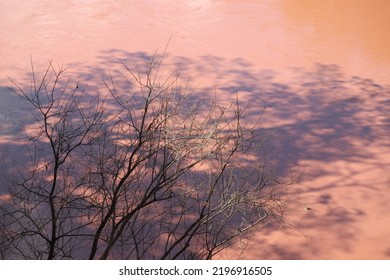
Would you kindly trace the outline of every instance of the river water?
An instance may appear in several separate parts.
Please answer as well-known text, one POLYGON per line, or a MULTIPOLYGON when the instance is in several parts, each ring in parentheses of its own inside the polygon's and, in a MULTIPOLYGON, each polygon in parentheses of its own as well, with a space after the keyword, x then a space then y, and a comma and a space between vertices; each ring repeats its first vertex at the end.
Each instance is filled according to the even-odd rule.
POLYGON ((7 95, 7 88, 10 84, 9 78, 22 83, 27 82, 32 60, 36 71, 41 71, 51 62, 69 67, 70 75, 87 83, 101 85, 101 75, 123 63, 142 63, 156 52, 161 53, 166 49, 165 62, 168 68, 178 70, 183 80, 191 79, 191 88, 199 94, 216 93, 220 99, 229 100, 237 91, 243 101, 250 102, 253 115, 260 114, 266 108, 263 127, 278 130, 277 140, 271 147, 283 173, 295 167, 304 169, 305 177, 294 189, 301 195, 301 212, 297 209, 297 230, 266 229, 255 234, 249 242, 251 249, 239 254, 240 248, 225 252, 223 257, 298 259, 371 259, 390 258, 390 118, 390 90, 388 77, 390 73, 390 2, 385 0, 364 1, 330 0, 309 1, 269 0, 169 0, 163 1, 85 0, 54 1, 44 0, 0 0, 0 120, 3 126, 0 135, 0 144, 7 148, 17 126, 19 116, 28 113, 19 111, 17 102, 7 95), (310 212, 304 210, 306 204, 314 210, 310 212))

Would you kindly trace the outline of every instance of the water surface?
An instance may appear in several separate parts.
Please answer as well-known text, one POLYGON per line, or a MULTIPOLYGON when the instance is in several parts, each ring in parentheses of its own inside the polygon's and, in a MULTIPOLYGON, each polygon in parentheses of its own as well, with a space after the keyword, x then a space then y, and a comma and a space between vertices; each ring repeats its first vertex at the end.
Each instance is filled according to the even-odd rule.
MULTIPOLYGON (((141 63, 152 56, 155 51, 162 53, 169 41, 165 61, 168 69, 178 69, 184 80, 191 77, 191 89, 198 94, 217 93, 220 100, 230 100, 238 91, 243 101, 252 103, 251 112, 253 118, 267 106, 263 127, 279 133, 277 140, 270 146, 279 162, 280 169, 286 172, 295 165, 305 170, 306 178, 296 189, 302 200, 302 207, 295 211, 300 231, 265 230, 257 232, 251 241, 251 249, 240 256, 248 258, 349 258, 390 258, 390 200, 390 170, 389 111, 390 37, 389 2, 385 0, 369 1, 308 1, 304 0, 290 1, 179 0, 155 1, 96 0, 80 1, 18 0, 12 1, 0 0, 0 46, 0 118, 1 122, 0 143, 2 149, 16 150, 11 144, 19 127, 19 117, 28 116, 8 94, 9 78, 29 84, 30 59, 34 62, 36 71, 42 71, 50 61, 71 68, 67 71, 72 77, 100 87, 102 75, 107 74, 108 69, 117 69, 119 63, 141 63), (315 214, 305 212, 303 203, 309 203, 315 210, 315 214)), ((239 249, 225 253, 237 257, 239 249)))

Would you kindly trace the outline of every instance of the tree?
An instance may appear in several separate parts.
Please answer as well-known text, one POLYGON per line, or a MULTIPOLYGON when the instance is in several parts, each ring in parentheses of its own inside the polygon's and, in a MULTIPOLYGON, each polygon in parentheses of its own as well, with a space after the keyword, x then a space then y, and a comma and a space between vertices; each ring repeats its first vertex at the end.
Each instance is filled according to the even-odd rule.
POLYGON ((118 88, 116 79, 111 75, 104 81, 108 92, 107 96, 88 95, 87 89, 65 78, 63 66, 57 69, 50 64, 42 78, 38 78, 32 67, 32 88, 27 91, 14 81, 12 91, 34 107, 34 129, 29 132, 30 155, 27 163, 3 175, 9 191, 9 201, 1 205, 3 241, 0 250, 6 258, 45 259, 210 259, 223 249, 229 247, 238 239, 244 237, 259 225, 272 221, 282 221, 288 205, 285 189, 293 180, 283 181, 272 174, 266 158, 260 153, 265 136, 257 134, 256 125, 248 126, 244 123, 245 109, 240 104, 238 96, 229 107, 220 106, 215 98, 206 104, 182 88, 176 74, 162 79, 161 70, 162 60, 155 55, 143 72, 136 72, 125 66, 122 75, 129 85, 118 88))

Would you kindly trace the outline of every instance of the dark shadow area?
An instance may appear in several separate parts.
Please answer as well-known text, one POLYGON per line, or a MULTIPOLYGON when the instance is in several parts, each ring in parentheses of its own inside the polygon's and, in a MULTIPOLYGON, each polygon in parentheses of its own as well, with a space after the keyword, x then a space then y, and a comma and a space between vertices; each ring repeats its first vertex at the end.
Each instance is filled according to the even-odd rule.
MULTIPOLYGON (((7 169, 12 169, 15 164, 23 165, 24 161, 30 157, 27 152, 25 142, 26 140, 25 127, 31 125, 32 121, 31 116, 32 107, 25 103, 18 97, 12 94, 12 93, 8 87, 0 87, 0 152, 1 156, 0 161, 0 170, 4 171, 7 169)), ((5 191, 0 184, 0 195, 5 191)))
MULTIPOLYGON (((261 117, 256 133, 267 136, 264 146, 264 153, 268 155, 276 173, 287 178, 296 167, 298 162, 317 161, 327 165, 340 161, 356 163, 372 160, 376 168, 383 170, 383 174, 388 174, 390 167, 375 161, 375 156, 369 153, 364 147, 376 146, 381 147, 385 153, 389 153, 390 145, 390 86, 381 85, 363 77, 346 77, 338 65, 317 64, 310 69, 290 69, 294 76, 289 83, 280 82, 279 74, 271 69, 257 69, 251 62, 240 59, 228 60, 209 55, 195 60, 184 57, 178 57, 168 53, 163 57, 167 68, 163 69, 162 76, 168 77, 172 70, 177 70, 184 86, 188 78, 187 90, 193 100, 206 103, 211 101, 214 96, 223 102, 234 100, 237 93, 243 106, 249 105, 245 121, 250 123, 261 117), (207 79, 215 84, 203 86, 200 81, 207 79)), ((140 52, 134 53, 116 49, 101 52, 98 65, 80 65, 77 76, 72 76, 73 83, 79 81, 81 87, 88 85, 87 95, 106 92, 102 78, 107 81, 112 78, 115 82, 118 92, 128 92, 132 84, 121 75, 125 70, 121 65, 127 65, 133 69, 144 69, 144 64, 151 61, 153 54, 140 52)), ((304 192, 316 193, 320 191, 325 192, 318 196, 317 202, 327 207, 327 213, 319 219, 315 217, 306 217, 309 221, 300 228, 303 232, 308 228, 315 227, 325 231, 331 231, 344 244, 342 250, 348 251, 355 236, 359 233, 354 226, 365 213, 357 207, 351 210, 332 205, 332 189, 344 184, 344 182, 335 182, 321 187, 312 186, 304 192)), ((24 151, 18 135, 31 125, 26 108, 5 87, 0 87, 0 118, 1 124, 0 139, 1 167, 4 171, 11 162, 8 154, 22 162, 27 155, 24 151), (20 119, 20 108, 12 108, 16 104, 21 104, 23 113, 20 119)), ((268 249, 270 254, 281 259, 302 259, 302 255, 294 249, 275 247, 264 248, 261 256, 266 258, 268 249)), ((375 189, 375 185, 367 186, 345 177, 345 184, 353 188, 370 188, 375 189)), ((304 176, 319 178, 328 175, 324 169, 312 170, 304 176)), ((29 85, 30 76, 16 82, 29 85)), ((269 233, 277 227, 272 227, 264 230, 264 235, 269 233)), ((303 243, 293 248, 308 245, 303 243)), ((388 248, 385 253, 390 256, 388 248)), ((316 250, 315 245, 311 250, 316 250)))

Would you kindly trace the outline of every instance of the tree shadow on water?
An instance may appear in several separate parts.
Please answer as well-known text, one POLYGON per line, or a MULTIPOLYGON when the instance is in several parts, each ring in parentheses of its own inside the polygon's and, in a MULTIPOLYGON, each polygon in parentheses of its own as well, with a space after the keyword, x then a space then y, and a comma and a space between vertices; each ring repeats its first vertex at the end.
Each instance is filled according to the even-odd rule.
MULTIPOLYGON (((390 86, 380 85, 371 80, 360 77, 346 77, 338 65, 315 64, 311 69, 291 69, 293 76, 288 83, 280 81, 279 73, 271 69, 260 69, 248 61, 241 59, 229 60, 210 55, 194 59, 178 57, 166 52, 163 57, 168 70, 161 72, 166 76, 171 75, 171 70, 177 70, 183 84, 194 100, 206 103, 210 102, 215 98, 222 101, 234 101, 237 94, 240 103, 247 107, 246 123, 253 123, 261 116, 259 124, 254 132, 260 135, 268 135, 263 147, 274 167, 276 174, 287 177, 298 164, 307 161, 319 163, 330 166, 341 161, 357 163, 369 160, 375 161, 375 156, 364 148, 376 145, 388 152, 390 145, 389 137, 390 125, 390 86)), ((332 190, 340 186, 341 182, 319 187, 313 186, 309 191, 317 196, 317 202, 327 208, 321 219, 309 217, 309 221, 300 228, 303 232, 307 229, 316 228, 323 231, 330 231, 343 245, 341 249, 345 251, 351 250, 350 243, 358 233, 354 226, 366 213, 361 210, 332 205, 332 190)), ((137 69, 142 69, 156 56, 142 52, 128 52, 117 48, 100 52, 98 65, 79 65, 77 74, 71 78, 82 83, 102 83, 102 76, 105 81, 114 80, 118 91, 125 92, 134 85, 122 76, 124 65, 137 69)), ((307 257, 297 246, 286 248, 271 246, 268 251, 264 249, 260 257, 266 257, 268 252, 273 258, 298 259, 307 257)), ((0 119, 6 119, 0 137, 7 139, 13 135, 15 127, 11 129, 9 119, 17 121, 18 115, 14 112, 9 111, 8 106, 1 105, 6 114, 0 112, 0 119)), ((16 157, 20 159, 28 155, 22 153, 16 142, 2 141, 0 145, 0 152, 8 151, 21 153, 16 157)), ((311 168, 306 175, 313 178, 319 178, 329 175, 327 170, 311 168)), ((384 171, 390 167, 376 161, 374 166, 384 171)), ((268 235, 277 228, 271 227, 263 232, 268 235)), ((92 96, 97 92, 92 90, 84 93, 92 96)), ((25 128, 29 123, 28 118, 23 118, 25 128)), ((8 90, 2 87, 0 91, 2 94, 8 90)), ((304 247, 306 241, 299 245, 304 247)), ((312 251, 317 250, 314 244, 312 251)))
MULTIPOLYGON (((240 59, 229 60, 210 55, 194 59, 173 56, 168 54, 165 61, 185 77, 189 77, 196 85, 192 89, 197 98, 206 102, 215 94, 220 100, 233 100, 238 93, 241 103, 249 105, 246 121, 251 122, 261 118, 257 133, 270 136, 264 145, 265 153, 271 155, 271 160, 278 174, 288 176, 298 163, 307 162, 316 162, 326 166, 331 166, 340 162, 355 164, 373 161, 373 167, 387 173, 390 166, 377 160, 375 155, 371 154, 369 147, 374 146, 382 147, 383 152, 389 152, 390 110, 390 85, 381 85, 372 80, 357 76, 347 77, 337 64, 316 64, 308 69, 301 68, 291 69, 292 77, 288 82, 280 82, 280 74, 272 69, 258 69, 251 62, 240 59), (202 78, 210 82, 205 87, 201 82, 202 78)), ((375 189, 375 184, 368 185, 358 180, 358 174, 340 174, 341 180, 303 190, 317 196, 317 203, 325 207, 325 213, 319 217, 308 216, 309 221, 298 225, 303 234, 308 230, 315 228, 319 232, 328 232, 336 240, 333 246, 344 252, 353 251, 353 241, 360 233, 356 226, 367 213, 357 207, 350 209, 342 205, 333 205, 332 190, 342 187, 365 188, 369 190, 375 189)), ((275 250, 270 248, 275 258, 310 258, 311 254, 321 254, 314 244, 307 254, 310 241, 305 239, 298 247, 275 250)), ((317 179, 331 175, 329 169, 320 168, 305 169, 305 177, 317 179)), ((121 57, 123 62, 145 58, 146 54, 134 54, 123 52, 114 52, 121 57)), ((110 56, 100 56, 105 65, 109 65, 110 56)), ((268 258, 265 249, 259 257, 268 258)))

